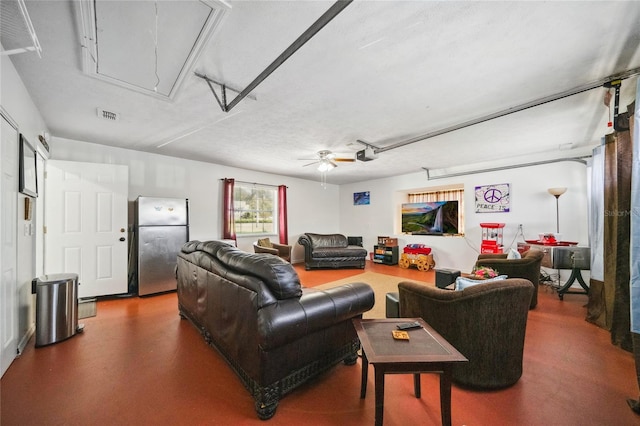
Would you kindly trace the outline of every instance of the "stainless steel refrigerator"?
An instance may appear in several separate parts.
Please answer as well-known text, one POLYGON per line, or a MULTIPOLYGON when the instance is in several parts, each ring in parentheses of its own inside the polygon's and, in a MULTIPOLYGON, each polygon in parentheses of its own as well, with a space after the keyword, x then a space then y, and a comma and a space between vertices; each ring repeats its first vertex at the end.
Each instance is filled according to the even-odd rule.
POLYGON ((142 296, 174 290, 177 288, 176 283, 175 270, 177 262, 177 255, 184 243, 189 240, 188 199, 144 197, 140 195, 135 202, 135 228, 137 240, 137 263, 138 295, 142 296))

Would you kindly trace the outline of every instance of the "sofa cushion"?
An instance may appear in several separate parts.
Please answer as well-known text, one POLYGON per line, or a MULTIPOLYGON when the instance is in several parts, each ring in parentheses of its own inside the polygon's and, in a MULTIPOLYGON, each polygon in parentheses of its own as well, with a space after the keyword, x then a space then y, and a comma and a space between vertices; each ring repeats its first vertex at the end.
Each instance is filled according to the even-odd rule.
POLYGON ((319 248, 329 247, 340 248, 344 248, 348 246, 348 241, 347 237, 341 234, 322 234, 306 233, 314 249, 319 248))
POLYGON ((271 242, 269 238, 261 238, 263 239, 258 239, 257 244, 261 247, 273 248, 273 244, 271 242))
POLYGON ((313 255, 314 258, 321 258, 326 259, 330 258, 353 257, 366 257, 367 253, 366 249, 356 246, 352 246, 347 248, 334 248, 336 247, 319 248, 314 250, 313 255))
POLYGON ((182 246, 181 251, 185 253, 192 253, 196 251, 198 251, 198 247, 201 243, 201 242, 197 240, 193 240, 186 243, 182 246))
POLYGON ((285 299, 299 297, 303 294, 299 278, 293 266, 279 257, 268 254, 259 254, 247 253, 231 246, 217 247, 216 254, 218 259, 232 269, 236 271, 254 276, 264 281, 267 286, 277 299, 285 299))
POLYGON ((519 259, 522 257, 520 253, 515 249, 511 248, 508 253, 507 258, 508 259, 519 259))
POLYGON ((507 279, 507 275, 501 275, 496 277, 488 279, 480 280, 476 280, 468 278, 460 277, 456 278, 455 286, 455 290, 458 291, 464 290, 465 288, 480 284, 484 284, 496 281, 507 279))

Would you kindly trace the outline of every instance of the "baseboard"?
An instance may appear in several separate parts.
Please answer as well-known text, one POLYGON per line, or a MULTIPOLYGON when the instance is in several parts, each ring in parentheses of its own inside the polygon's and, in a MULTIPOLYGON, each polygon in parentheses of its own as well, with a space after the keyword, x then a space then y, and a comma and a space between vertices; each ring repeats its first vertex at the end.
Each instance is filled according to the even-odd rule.
POLYGON ((24 351, 24 349, 33 335, 35 334, 35 323, 33 323, 22 338, 19 343, 17 348, 18 356, 24 351))

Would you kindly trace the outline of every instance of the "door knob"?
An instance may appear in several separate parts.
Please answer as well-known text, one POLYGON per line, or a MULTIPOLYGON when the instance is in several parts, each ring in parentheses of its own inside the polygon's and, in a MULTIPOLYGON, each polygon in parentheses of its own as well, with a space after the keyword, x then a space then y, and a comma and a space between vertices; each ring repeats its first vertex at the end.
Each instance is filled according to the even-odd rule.
POLYGON ((125 242, 123 241, 125 241, 125 237, 121 237, 120 239, 119 237, 119 241, 125 242))

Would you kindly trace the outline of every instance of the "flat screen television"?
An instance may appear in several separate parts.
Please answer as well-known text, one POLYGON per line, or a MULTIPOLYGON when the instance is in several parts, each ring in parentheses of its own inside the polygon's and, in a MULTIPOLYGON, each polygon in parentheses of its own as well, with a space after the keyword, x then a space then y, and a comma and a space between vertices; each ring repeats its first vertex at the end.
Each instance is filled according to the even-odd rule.
POLYGON ((402 204, 402 232, 414 235, 434 235, 455 234, 459 234, 458 227, 458 201, 441 201, 437 202, 413 203, 402 204))

